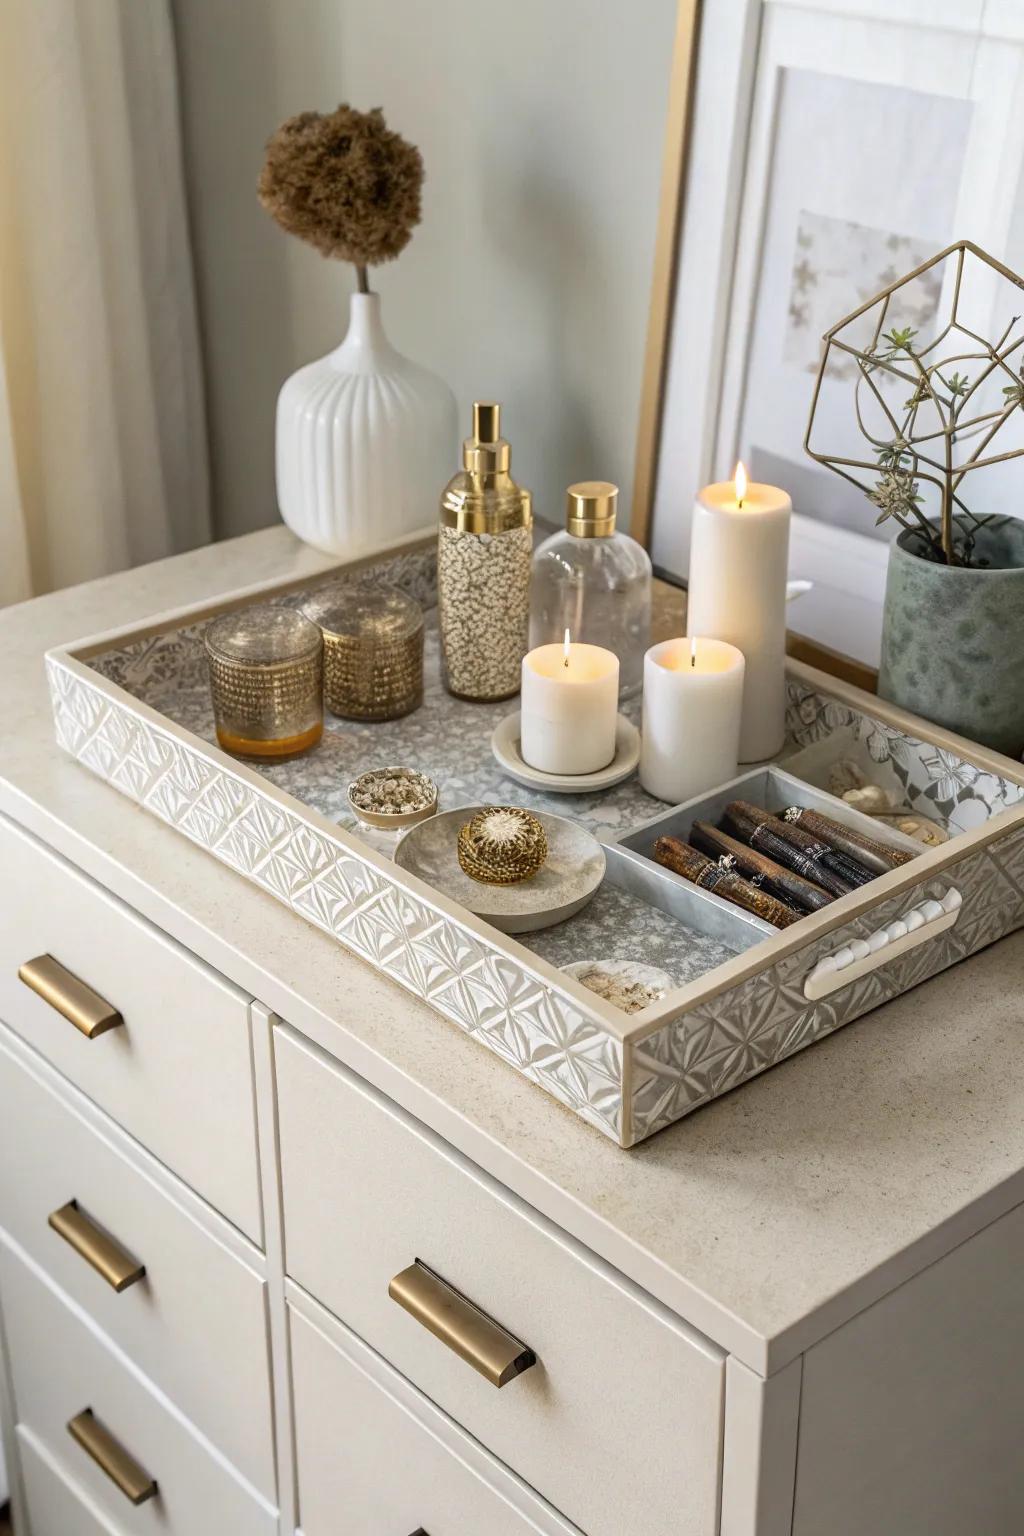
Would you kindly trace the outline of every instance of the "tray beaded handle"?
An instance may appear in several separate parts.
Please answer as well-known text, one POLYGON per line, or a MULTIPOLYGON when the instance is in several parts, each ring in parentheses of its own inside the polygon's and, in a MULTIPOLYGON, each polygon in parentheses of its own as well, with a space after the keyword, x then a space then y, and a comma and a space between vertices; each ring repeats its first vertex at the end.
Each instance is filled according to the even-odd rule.
POLYGON ((824 997, 952 927, 958 919, 963 899, 960 891, 951 886, 940 898, 926 900, 886 926, 876 930, 863 939, 853 939, 820 959, 804 980, 804 996, 813 1001, 824 997))

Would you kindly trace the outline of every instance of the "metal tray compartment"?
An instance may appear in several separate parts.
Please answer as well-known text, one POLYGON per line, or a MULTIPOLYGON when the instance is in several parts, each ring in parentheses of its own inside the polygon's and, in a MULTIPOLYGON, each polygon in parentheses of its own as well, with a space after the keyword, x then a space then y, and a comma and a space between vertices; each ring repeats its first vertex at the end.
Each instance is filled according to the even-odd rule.
MULTIPOLYGON (((216 614, 256 601, 302 602, 302 588, 271 581, 210 605, 160 617, 139 628, 79 641, 46 656, 58 744, 76 760, 417 997, 620 1145, 629 1146, 870 1009, 1024 923, 1024 769, 801 664, 789 665, 786 758, 806 748, 826 783, 828 756, 858 754, 908 806, 944 823, 951 839, 779 933, 657 867, 642 853, 652 819, 685 830, 687 814, 651 802, 634 780, 602 794, 536 802, 586 823, 610 848, 607 885, 583 913, 525 944, 498 931, 393 864, 387 853, 345 824, 345 788, 355 767, 405 759, 441 778, 442 804, 532 803, 532 795, 502 777, 490 757, 489 733, 508 705, 457 712, 440 690, 430 616, 425 706, 406 720, 364 739, 340 721, 296 768, 265 771, 228 756, 215 744, 199 636, 216 614), (627 1016, 557 968, 570 960, 608 957, 623 942, 631 959, 665 958, 679 985, 641 1013, 627 1016), (866 950, 883 926, 921 929, 921 906, 943 908, 942 930, 907 933, 901 945, 845 970, 831 959, 866 950), (807 990, 812 972, 828 992, 815 1001, 807 990)), ((432 539, 411 539, 325 576, 398 584, 429 609, 436 600, 432 539)), ((742 780, 747 797, 775 795, 837 809, 832 798, 770 769, 742 780)))
POLYGON ((626 855, 646 868, 653 867, 684 888, 697 889, 685 878, 656 864, 652 856, 653 844, 659 836, 669 835, 688 842, 694 821, 719 824, 730 801, 741 799, 776 814, 793 805, 816 810, 878 841, 906 850, 917 856, 923 852, 922 846, 900 832, 872 819, 826 791, 813 786, 781 768, 769 766, 754 769, 711 791, 651 818, 621 838, 618 845, 626 855))
POLYGON ((558 967, 580 961, 634 960, 662 969, 671 976, 677 988, 688 984, 777 932, 771 925, 647 860, 638 861, 619 846, 605 844, 607 867, 603 884, 587 907, 564 923, 519 937, 524 946, 558 967))

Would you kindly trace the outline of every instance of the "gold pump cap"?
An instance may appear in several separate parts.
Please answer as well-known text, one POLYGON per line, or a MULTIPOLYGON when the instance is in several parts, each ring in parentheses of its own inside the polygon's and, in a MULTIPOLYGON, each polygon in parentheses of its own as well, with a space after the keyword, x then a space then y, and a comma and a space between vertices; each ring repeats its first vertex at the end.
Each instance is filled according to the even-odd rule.
POLYGON ((577 482, 567 489, 567 531, 577 537, 607 537, 614 533, 617 507, 618 487, 610 482, 577 482))
POLYGON ((509 472, 510 445, 500 434, 500 406, 497 402, 476 401, 473 408, 473 435, 463 442, 463 468, 449 482, 442 494, 440 508, 442 526, 462 533, 495 535, 532 525, 532 505, 530 491, 514 482, 509 472))
POLYGON ((507 472, 510 464, 510 444, 500 436, 500 404, 496 402, 475 401, 473 408, 473 436, 463 441, 463 465, 468 472, 485 474, 507 472))

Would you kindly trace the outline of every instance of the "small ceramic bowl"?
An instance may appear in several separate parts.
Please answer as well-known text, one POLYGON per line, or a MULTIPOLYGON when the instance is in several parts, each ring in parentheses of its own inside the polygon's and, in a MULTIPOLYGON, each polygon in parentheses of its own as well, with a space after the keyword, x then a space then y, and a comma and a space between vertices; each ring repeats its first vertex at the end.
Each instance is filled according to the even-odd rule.
POLYGON ((414 769, 398 766, 389 766, 365 771, 351 783, 348 790, 348 806, 359 821, 369 827, 393 831, 406 829, 434 815, 438 809, 439 797, 437 784, 426 775, 414 769))
POLYGON ((566 818, 539 811, 534 813, 544 829, 548 850, 547 858, 535 875, 511 885, 482 884, 465 873, 458 862, 457 845, 459 829, 487 806, 471 805, 442 813, 422 826, 414 827, 402 835, 394 855, 396 864, 508 934, 535 932, 569 919, 592 899, 604 877, 607 860, 602 846, 588 829, 566 818))
POLYGON ((566 974, 573 976, 585 987, 626 1013, 637 1013, 659 999, 675 986, 674 978, 664 970, 641 963, 612 959, 574 962, 562 967, 566 974))

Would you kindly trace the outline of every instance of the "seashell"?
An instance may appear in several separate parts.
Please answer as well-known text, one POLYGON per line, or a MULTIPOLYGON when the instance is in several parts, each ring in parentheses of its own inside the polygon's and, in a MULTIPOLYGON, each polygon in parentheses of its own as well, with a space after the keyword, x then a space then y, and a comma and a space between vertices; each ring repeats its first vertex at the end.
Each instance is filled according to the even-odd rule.
POLYGON ((830 770, 828 787, 831 793, 842 799, 849 790, 863 788, 868 781, 859 767, 853 760, 840 760, 833 764, 830 770))
POLYGON ((877 815, 891 813, 896 809, 898 803, 893 795, 878 785, 866 784, 861 787, 850 789, 843 793, 842 798, 846 803, 868 815, 877 815))
POLYGON ((948 840, 948 833, 938 824, 926 818, 915 816, 900 817, 896 822, 898 830, 927 846, 936 846, 948 840))

